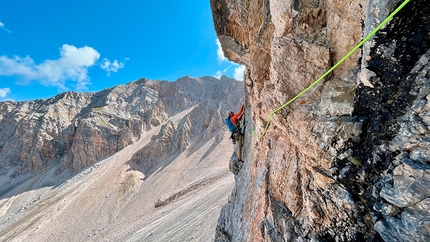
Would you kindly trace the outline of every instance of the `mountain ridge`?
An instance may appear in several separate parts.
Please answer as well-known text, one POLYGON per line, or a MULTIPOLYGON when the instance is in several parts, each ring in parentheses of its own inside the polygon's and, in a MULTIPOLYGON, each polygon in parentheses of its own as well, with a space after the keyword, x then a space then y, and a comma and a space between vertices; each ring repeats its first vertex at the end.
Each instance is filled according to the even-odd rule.
POLYGON ((212 77, 193 78, 184 76, 176 82, 156 81, 143 79, 92 93, 65 92, 49 99, 21 102, 4 102, 0 104, 0 240, 17 241, 23 240, 56 241, 118 240, 137 241, 150 238, 154 241, 165 241, 164 236, 187 239, 196 238, 203 240, 213 239, 217 215, 231 188, 233 178, 228 171, 228 160, 233 149, 223 121, 224 112, 239 107, 243 93, 243 83, 223 76, 220 80, 212 77), (202 223, 199 230, 181 224, 181 217, 187 217, 188 223, 202 223), (150 224, 170 224, 172 232, 162 231, 150 224), (198 207, 213 215, 209 218, 200 216, 194 207, 198 207))

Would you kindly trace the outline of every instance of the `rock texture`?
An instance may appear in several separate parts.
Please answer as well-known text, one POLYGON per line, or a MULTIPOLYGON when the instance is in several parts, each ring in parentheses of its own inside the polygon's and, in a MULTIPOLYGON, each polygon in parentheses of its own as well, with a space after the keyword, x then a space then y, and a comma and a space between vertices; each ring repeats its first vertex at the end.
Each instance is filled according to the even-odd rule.
MULTIPOLYGON (((429 173, 430 158, 429 97, 430 6, 423 0, 411 2, 373 38, 338 68, 328 78, 302 97, 273 116, 272 122, 266 135, 260 140, 249 131, 245 137, 243 166, 231 160, 231 170, 235 174, 236 186, 221 213, 216 231, 216 241, 426 241, 430 240, 429 173)), ((282 1, 276 0, 255 1, 243 0, 210 0, 215 28, 226 58, 245 65, 247 130, 261 133, 271 111, 285 103, 304 89, 344 56, 394 10, 402 2, 395 0, 352 0, 348 1, 328 0, 321 1, 307 0, 282 1)))
POLYGON ((49 99, 24 102, 0 102, 0 241, 191 241, 213 241, 213 232, 220 209, 232 188, 233 178, 228 169, 228 160, 233 148, 223 121, 226 111, 237 109, 242 101, 244 91, 242 82, 222 76, 220 80, 212 77, 193 78, 184 77, 174 82, 148 80, 144 79, 94 93, 64 93, 49 99))

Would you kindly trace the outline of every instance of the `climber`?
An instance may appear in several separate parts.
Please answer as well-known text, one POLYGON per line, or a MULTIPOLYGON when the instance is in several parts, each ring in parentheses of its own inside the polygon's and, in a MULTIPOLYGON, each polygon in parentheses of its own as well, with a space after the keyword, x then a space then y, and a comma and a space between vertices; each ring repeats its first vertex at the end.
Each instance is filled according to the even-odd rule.
POLYGON ((233 140, 233 144, 235 144, 237 139, 238 139, 239 135, 241 135, 240 128, 240 122, 242 118, 243 114, 244 106, 243 103, 239 111, 235 114, 233 113, 235 112, 229 111, 227 113, 226 123, 228 127, 228 128, 232 133, 231 137, 229 137, 233 140))

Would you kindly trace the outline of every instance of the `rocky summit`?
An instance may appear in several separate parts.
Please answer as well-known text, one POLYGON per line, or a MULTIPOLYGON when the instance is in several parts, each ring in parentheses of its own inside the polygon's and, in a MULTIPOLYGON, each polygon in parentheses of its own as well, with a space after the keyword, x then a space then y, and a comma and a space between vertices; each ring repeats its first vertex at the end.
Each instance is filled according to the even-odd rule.
POLYGON ((95 93, 66 92, 49 99, 21 102, 0 102, 0 241, 213 241, 216 224, 222 205, 226 202, 234 181, 228 169, 228 161, 234 149, 224 124, 224 116, 227 111, 239 108, 242 102, 244 90, 242 82, 223 76, 219 79, 211 77, 194 78, 184 77, 174 82, 142 79, 95 93))
POLYGON ((296 96, 338 62, 403 2, 398 0, 297 0, 291 1, 269 0, 260 1, 246 0, 211 0, 214 25, 226 58, 245 65, 246 128, 243 151, 244 165, 233 157, 229 163, 235 176, 235 186, 220 216, 216 231, 216 241, 430 241, 430 24, 430 6, 427 0, 410 0, 381 30, 324 79, 291 104, 272 113, 276 109, 296 96), (267 125, 269 117, 273 117, 264 137, 258 137, 267 125))

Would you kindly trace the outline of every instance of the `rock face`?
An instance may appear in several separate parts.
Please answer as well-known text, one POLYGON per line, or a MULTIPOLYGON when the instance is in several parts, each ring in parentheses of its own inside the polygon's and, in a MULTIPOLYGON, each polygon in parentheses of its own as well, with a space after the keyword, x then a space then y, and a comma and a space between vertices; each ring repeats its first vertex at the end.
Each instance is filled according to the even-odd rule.
POLYGON ((322 1, 304 0, 290 1, 268 0, 262 1, 210 0, 215 28, 226 58, 245 65, 246 103, 245 119, 247 123, 243 155, 245 162, 243 166, 231 161, 231 169, 235 175, 236 185, 220 216, 216 232, 216 241, 430 241, 429 173, 430 163, 430 79, 430 19, 428 2, 423 0, 410 1, 380 32, 333 72, 329 77, 295 102, 275 114, 266 135, 259 140, 251 131, 262 132, 271 112, 303 90, 343 57, 394 10, 402 2, 395 0, 381 0, 322 1))

